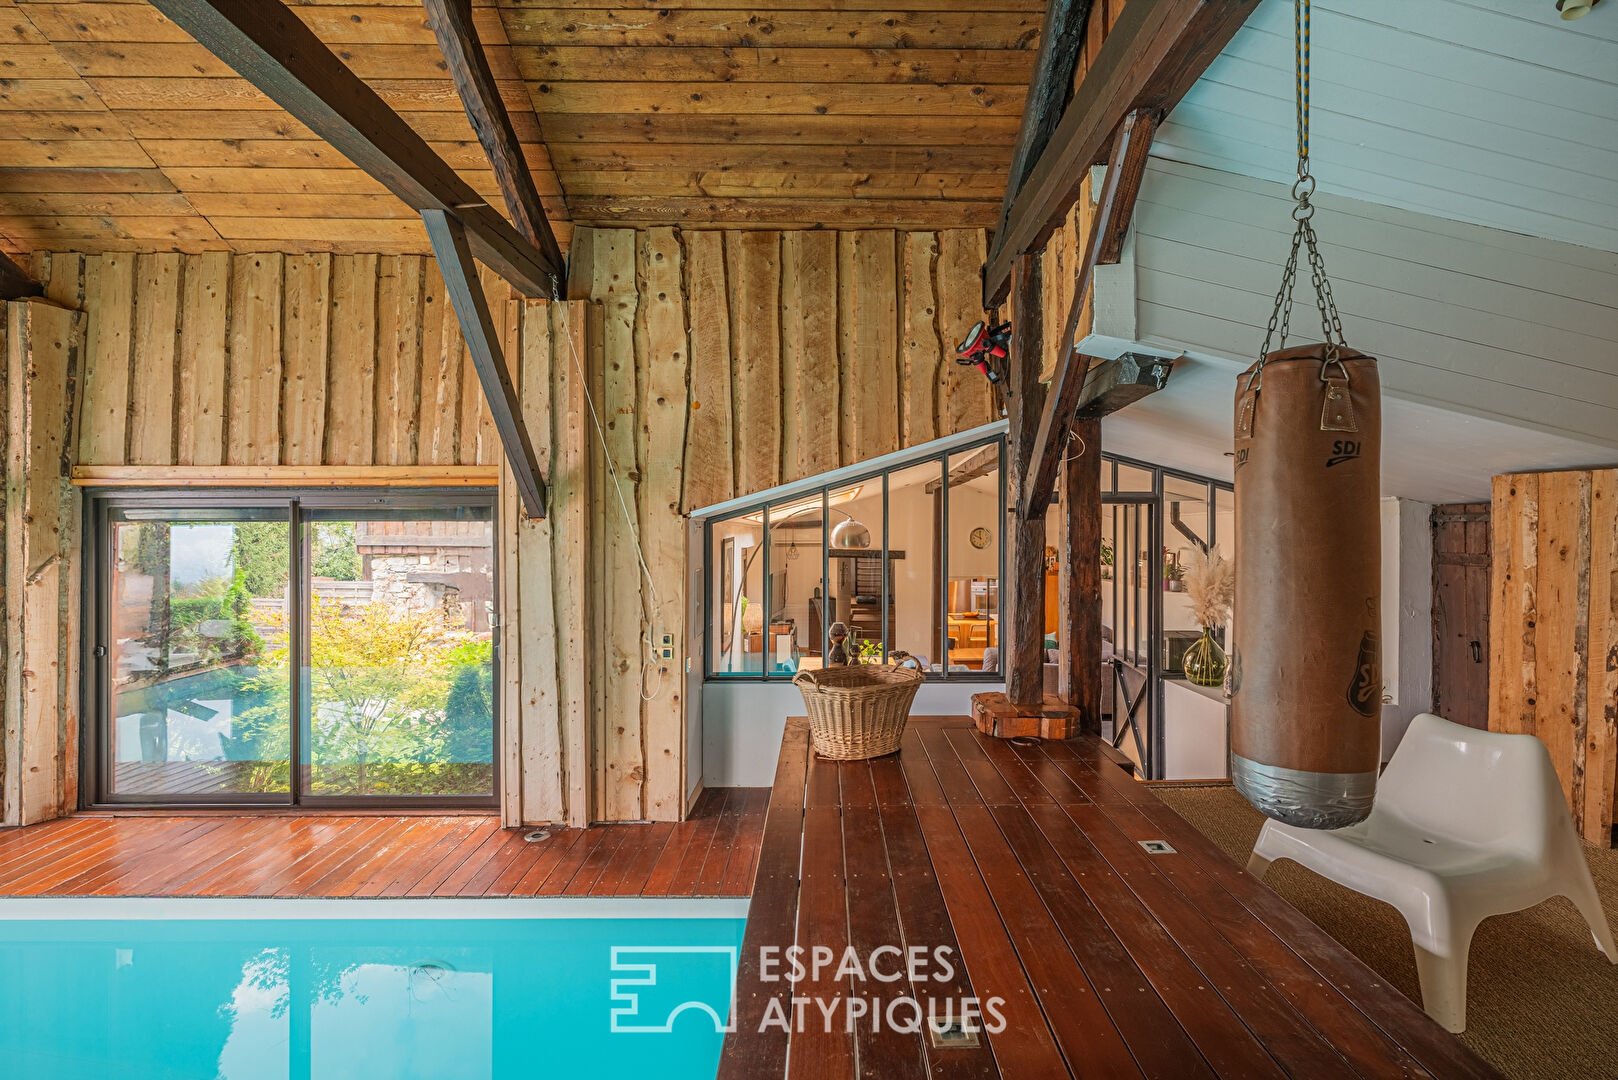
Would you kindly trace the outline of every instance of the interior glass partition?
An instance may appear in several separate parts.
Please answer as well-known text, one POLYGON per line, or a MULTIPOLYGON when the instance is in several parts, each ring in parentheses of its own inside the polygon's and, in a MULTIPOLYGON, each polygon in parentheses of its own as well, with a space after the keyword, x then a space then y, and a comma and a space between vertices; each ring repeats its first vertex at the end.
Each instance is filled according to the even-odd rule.
POLYGON ((870 663, 898 660, 918 666, 928 677, 998 680, 999 588, 1003 568, 1004 486, 1000 473, 1001 439, 999 435, 864 474, 841 472, 836 481, 819 488, 798 486, 707 519, 705 529, 707 597, 705 677, 712 679, 790 679, 799 671, 842 660, 870 663))

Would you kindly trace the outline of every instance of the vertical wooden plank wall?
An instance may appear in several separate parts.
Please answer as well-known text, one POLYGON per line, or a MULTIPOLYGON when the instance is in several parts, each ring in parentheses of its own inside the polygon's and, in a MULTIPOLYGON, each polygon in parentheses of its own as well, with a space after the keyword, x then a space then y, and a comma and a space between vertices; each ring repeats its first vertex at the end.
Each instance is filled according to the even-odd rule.
MULTIPOLYGON (((4 345, 3 442, 5 505, 0 605, 0 825, 25 825, 70 813, 77 800, 77 701, 80 504, 68 481, 84 345, 84 315, 41 299, 8 303, 0 327, 0 345, 4 345)), ((65 261, 77 275, 76 260, 68 256, 65 261)))
POLYGON ((1490 730, 1536 735, 1548 748, 1580 834, 1588 841, 1609 847, 1615 811, 1615 767, 1618 763, 1618 586, 1618 468, 1501 475, 1493 478, 1490 730))
MULTIPOLYGON (((442 283, 431 260, 418 256, 237 254, 111 254, 51 257, 76 260, 87 323, 86 381, 76 463, 92 465, 415 465, 494 464, 500 452, 454 316, 446 317, 442 283)), ((503 281, 486 276, 485 287, 501 312, 510 293, 503 281)))
POLYGON ((539 521, 522 517, 510 469, 501 469, 501 613, 505 621, 502 637, 504 818, 508 824, 566 821, 580 826, 593 819, 590 757, 584 731, 592 714, 586 670, 590 615, 589 585, 580 571, 587 558, 586 506, 589 496, 585 411, 572 349, 581 348, 586 319, 584 302, 556 305, 534 300, 513 300, 506 306, 506 350, 540 467, 549 479, 549 516, 539 521))
POLYGON ((684 513, 989 422, 994 418, 989 387, 977 372, 953 363, 953 347, 980 316, 977 301, 985 240, 982 231, 901 234, 892 232, 652 230, 577 230, 573 257, 591 270, 588 291, 602 326, 588 350, 591 381, 621 485, 615 487, 593 428, 589 432, 596 490, 589 509, 599 585, 591 591, 598 679, 593 718, 597 817, 677 819, 690 786, 683 759, 688 545, 684 513), (616 500, 621 489, 631 515, 616 500))
MULTIPOLYGON (((592 245, 591 304, 511 301, 503 283, 485 275, 531 424, 551 482, 550 515, 544 523, 520 522, 505 479, 501 537, 504 816, 509 823, 680 818, 690 784, 684 757, 688 538, 683 517, 689 510, 989 422, 997 411, 983 377, 953 362, 953 348, 976 319, 984 232, 687 231, 667 229, 581 231, 576 243, 592 245), (595 403, 618 476, 608 472, 585 393, 595 403)), ((70 438, 80 464, 448 465, 497 462, 500 449, 434 264, 416 256, 238 254, 108 255, 64 257, 52 287, 87 310, 81 430, 70 438)))

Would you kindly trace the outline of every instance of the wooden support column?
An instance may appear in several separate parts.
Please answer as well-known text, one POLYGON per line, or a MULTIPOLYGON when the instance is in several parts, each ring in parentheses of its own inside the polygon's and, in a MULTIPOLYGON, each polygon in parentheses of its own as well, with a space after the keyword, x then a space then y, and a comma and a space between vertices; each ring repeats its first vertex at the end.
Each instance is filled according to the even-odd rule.
POLYGON ((1059 577, 1059 696, 1078 712, 1078 733, 1100 736, 1103 673, 1098 663, 1102 652, 1100 555, 1101 529, 1101 427, 1099 419, 1075 423, 1060 482, 1061 527, 1058 545, 1059 577))
POLYGON ((78 784, 78 723, 80 499, 68 480, 76 437, 77 395, 83 357, 85 315, 36 300, 0 304, 0 407, 5 408, 0 440, 5 495, 0 562, 0 768, 0 825, 27 825, 69 814, 76 807, 78 784))
MULTIPOLYGON (((1011 564, 1009 599, 1011 624, 1005 634, 1004 662, 1008 661, 1007 696, 1013 704, 1030 705, 1043 701, 1045 557, 1046 539, 1044 515, 1030 518, 1014 513, 1009 523, 1011 564)), ((1029 475, 1039 418, 1044 408, 1045 386, 1038 380, 1043 350, 1042 312, 1043 288, 1041 261, 1036 255, 1019 259, 1015 268, 1011 315, 1014 328, 1006 397, 1009 420, 1010 475, 1020 487, 1029 475)))
MULTIPOLYGON (((1076 713, 1055 697, 1044 694, 1046 539, 1045 516, 1027 517, 1016 512, 1021 493, 1013 491, 1013 506, 1006 509, 1010 562, 1009 579, 1002 590, 1010 620, 1002 628, 1002 664, 1007 673, 1007 691, 972 696, 975 723, 983 733, 1005 737, 1031 735, 1062 739, 1071 736, 1076 713)), ((1043 348, 1042 315, 1043 289, 1041 261, 1036 254, 1019 259, 1014 269, 1011 316, 1014 328, 1006 391, 1009 426, 1007 474, 1019 487, 1029 475, 1039 420, 1044 406, 1045 388, 1039 379, 1043 348)))

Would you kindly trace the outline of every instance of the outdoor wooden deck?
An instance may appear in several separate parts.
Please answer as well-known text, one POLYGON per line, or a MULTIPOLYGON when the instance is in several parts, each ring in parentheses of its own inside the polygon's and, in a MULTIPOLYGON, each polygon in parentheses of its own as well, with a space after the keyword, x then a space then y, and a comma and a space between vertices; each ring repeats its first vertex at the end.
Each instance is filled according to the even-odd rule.
POLYGON ((747 896, 751 889, 768 792, 763 788, 706 790, 687 822, 596 826, 586 829, 552 828, 550 840, 529 844, 526 830, 502 830, 496 817, 484 815, 184 814, 139 816, 89 813, 0 834, 0 896, 497 897, 548 896, 747 896))
POLYGON ((1483 1077, 1497 1074, 1368 968, 1250 875, 1114 763, 1095 739, 1024 746, 978 736, 965 718, 913 718, 901 754, 868 762, 832 763, 813 757, 804 721, 789 721, 765 830, 737 988, 737 1029, 724 1043, 720 1080, 765 1078, 1052 1077, 1483 1077), (878 946, 951 948, 964 963, 945 981, 838 981, 828 971, 794 985, 761 977, 761 946, 854 947, 862 964, 878 946), (848 1032, 846 1008, 833 1012, 828 1030, 819 1010, 840 996, 888 1001, 909 995, 921 1003, 967 996, 1004 998, 1005 1030, 974 1048, 934 1049, 927 1038, 861 1019, 848 1032), (791 1018, 793 995, 819 1000, 800 1009, 802 1023, 761 1025, 773 996, 791 1018), (1175 852, 1150 855, 1139 843, 1166 840, 1175 852))

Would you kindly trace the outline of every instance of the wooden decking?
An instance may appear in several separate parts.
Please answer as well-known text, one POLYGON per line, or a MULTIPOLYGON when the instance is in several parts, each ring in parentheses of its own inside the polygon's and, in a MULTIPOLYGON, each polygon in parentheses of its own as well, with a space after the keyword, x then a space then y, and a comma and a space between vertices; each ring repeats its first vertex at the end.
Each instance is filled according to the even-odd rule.
POLYGON ((789 721, 763 841, 737 990, 737 1029, 725 1042, 720 1080, 766 1078, 1053 1077, 1482 1077, 1496 1074, 1410 1002, 1250 875, 1114 763, 1095 740, 1023 746, 979 736, 965 719, 913 718, 900 755, 868 762, 830 763, 811 755, 803 722, 789 721), (764 977, 761 947, 853 947, 862 964, 878 946, 948 948, 960 959, 952 979, 885 982, 822 974, 793 984, 764 977), (840 998, 862 997, 882 1011, 897 996, 920 1002, 1000 997, 1006 1028, 974 1048, 934 1049, 927 1037, 861 1018, 849 1030, 845 1006, 823 1024, 821 1010, 840 998), (765 1023, 773 996, 793 1018, 792 997, 811 998, 791 1024, 765 1023), (1150 855, 1140 841, 1165 840, 1175 851, 1150 855))
POLYGON ((88 814, 0 833, 0 896, 505 897, 536 896, 746 896, 751 889, 768 791, 736 788, 705 791, 687 822, 596 826, 586 829, 552 829, 550 840, 527 843, 527 830, 502 830, 496 817, 480 815, 279 815, 191 814, 144 816, 88 814))

